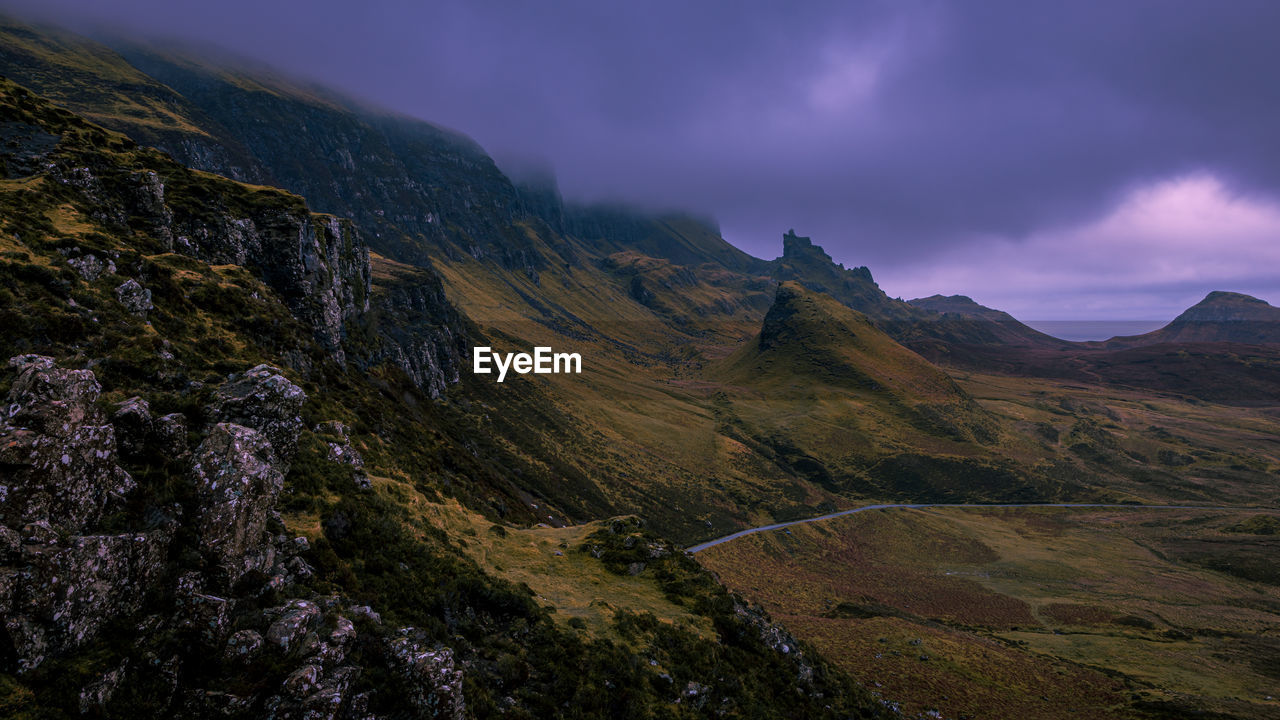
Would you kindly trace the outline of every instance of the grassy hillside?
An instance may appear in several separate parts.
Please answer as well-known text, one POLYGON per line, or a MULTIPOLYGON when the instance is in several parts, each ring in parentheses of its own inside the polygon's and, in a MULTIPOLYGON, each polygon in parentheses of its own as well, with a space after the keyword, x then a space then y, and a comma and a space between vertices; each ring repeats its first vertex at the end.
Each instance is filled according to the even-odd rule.
MULTIPOLYGON (((501 711, 516 717, 600 717, 694 717, 724 709, 749 715, 870 716, 874 705, 847 677, 811 659, 812 680, 797 684, 796 659, 766 644, 755 628, 766 620, 739 614, 735 600, 694 565, 667 552, 690 584, 674 591, 656 558, 651 569, 615 574, 581 547, 594 532, 624 541, 631 534, 596 524, 562 530, 530 528, 539 519, 563 525, 564 510, 546 507, 537 489, 565 477, 553 463, 563 444, 540 455, 536 442, 521 442, 487 419, 481 403, 503 401, 484 385, 450 403, 434 402, 397 361, 374 362, 385 332, 436 332, 436 324, 405 328, 395 303, 426 298, 434 275, 374 257, 368 311, 353 299, 342 355, 320 343, 305 302, 289 305, 287 265, 262 261, 337 221, 308 213, 301 198, 281 191, 246 185, 179 167, 170 158, 89 123, 8 81, 0 81, 0 122, 8 134, 1 158, 0 317, 5 325, 0 354, 45 353, 66 367, 91 370, 103 389, 98 405, 109 414, 127 397, 142 397, 155 413, 181 418, 195 443, 203 436, 206 407, 227 376, 266 361, 278 366, 306 392, 297 447, 280 496, 280 536, 310 539, 300 556, 308 572, 247 598, 228 587, 235 611, 219 623, 246 623, 288 598, 335 598, 376 607, 388 632, 406 624, 460 658, 467 709, 479 718, 501 711), (359 451, 371 487, 362 490, 352 467, 331 460, 335 441, 359 451), (162 202, 135 204, 154 181, 163 186, 162 202), (247 255, 240 265, 217 255, 236 246, 247 255), (148 296, 120 294, 132 281, 148 296), (751 683, 721 681, 730 674, 757 678, 751 683), (270 235, 272 220, 292 235, 270 235), (337 437, 335 420, 350 430, 337 437)), ((174 598, 176 579, 198 569, 199 550, 189 529, 179 534, 138 608, 114 618, 73 653, 51 652, 35 670, 16 672, 8 642, 0 675, 0 705, 8 717, 62 717, 76 714, 80 695, 122 665, 132 669, 97 707, 109 717, 165 713, 164 673, 182 667, 182 697, 240 698, 242 716, 254 716, 294 669, 285 658, 240 665, 179 632, 155 632, 183 601, 174 598)), ((135 486, 126 505, 89 530, 100 533, 150 532, 168 515, 191 516, 198 511, 180 457, 148 453, 120 457, 135 486)), ((405 711, 394 680, 379 674, 381 626, 365 623, 347 661, 365 669, 351 692, 373 692, 371 709, 385 714, 405 711)), ((502 408, 563 423, 546 398, 533 390, 502 408)), ((315 261, 352 262, 348 247, 315 261)), ((543 427, 537 443, 556 443, 555 428, 543 427)), ((6 555, 5 578, 25 572, 6 555)), ((14 373, 0 375, 0 392, 9 392, 14 373)), ((605 512, 581 497, 578 512, 605 512)), ((342 271, 347 282, 360 283, 357 267, 342 271)))

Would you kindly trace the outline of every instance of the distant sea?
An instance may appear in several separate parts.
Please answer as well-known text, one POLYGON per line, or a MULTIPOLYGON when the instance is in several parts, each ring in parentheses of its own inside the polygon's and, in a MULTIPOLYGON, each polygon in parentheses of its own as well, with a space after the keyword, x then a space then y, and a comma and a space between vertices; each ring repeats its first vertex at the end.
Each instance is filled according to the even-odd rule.
POLYGON ((1169 321, 1145 320, 1084 320, 1080 321, 1066 320, 1032 320, 1023 322, 1034 329, 1057 338, 1070 341, 1106 340, 1118 336, 1127 336, 1143 334, 1163 327, 1169 321))

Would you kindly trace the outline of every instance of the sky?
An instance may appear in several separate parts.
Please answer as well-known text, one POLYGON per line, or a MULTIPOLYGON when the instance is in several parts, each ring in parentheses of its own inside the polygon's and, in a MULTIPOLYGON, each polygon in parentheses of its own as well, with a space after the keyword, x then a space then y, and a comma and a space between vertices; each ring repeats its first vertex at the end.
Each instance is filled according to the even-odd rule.
POLYGON ((866 265, 891 297, 962 294, 1025 319, 1169 319, 1213 289, 1244 291, 1280 305, 1280 5, 1270 0, 1077 2, 1012 0, 949 3, 917 0, 780 2, 747 0, 545 1, 235 0, 207 3, 166 0, 0 0, 10 11, 83 29, 102 23, 128 35, 184 39, 212 45, 472 136, 505 166, 544 164, 553 170, 566 199, 619 201, 714 216, 727 240, 761 258, 780 255, 782 232, 794 227, 847 266, 866 265))

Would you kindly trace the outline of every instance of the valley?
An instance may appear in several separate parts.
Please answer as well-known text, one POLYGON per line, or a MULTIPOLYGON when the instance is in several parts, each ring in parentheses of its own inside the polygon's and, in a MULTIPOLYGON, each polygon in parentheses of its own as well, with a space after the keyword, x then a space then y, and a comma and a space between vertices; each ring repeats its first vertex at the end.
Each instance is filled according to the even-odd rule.
POLYGON ((749 536, 702 550, 697 557, 731 587, 755 601, 887 699, 902 703, 909 714, 935 709, 947 717, 1141 717, 1209 713, 1235 717, 1274 717, 1280 703, 1274 695, 1280 627, 1274 536, 1248 532, 1276 525, 1275 511, 1042 508, 925 508, 876 510, 749 536))
POLYGON ((1273 562, 1280 552, 1280 310, 1242 293, 1214 292, 1156 332, 1088 344, 1059 340, 961 295, 892 299, 864 266, 845 268, 811 238, 786 231, 778 258, 759 259, 732 245, 706 217, 564 200, 552 180, 514 181, 468 136, 270 73, 125 39, 105 42, 0 18, 0 354, 6 411, 0 419, 0 714, 19 718, 179 716, 366 718, 423 717, 724 717, 1265 718, 1280 715, 1280 581, 1273 562))

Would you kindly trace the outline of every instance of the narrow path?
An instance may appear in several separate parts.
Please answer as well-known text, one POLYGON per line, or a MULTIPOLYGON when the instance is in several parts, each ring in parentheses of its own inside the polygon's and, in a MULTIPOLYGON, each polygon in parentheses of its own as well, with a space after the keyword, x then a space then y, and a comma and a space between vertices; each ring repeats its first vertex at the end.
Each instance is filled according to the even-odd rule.
POLYGON ((1273 508, 1244 506, 1199 506, 1177 505, 1112 504, 1090 503, 1017 503, 995 504, 935 503, 922 503, 920 504, 878 504, 863 506, 815 517, 761 526, 742 530, 726 536, 686 548, 685 552, 691 554, 745 536, 761 532, 789 527, 795 525, 822 521, 871 510, 884 509, 961 508, 972 509, 1001 508, 1094 508, 1117 509, 1165 509, 1188 510, 1242 510, 1275 511, 1273 508))

